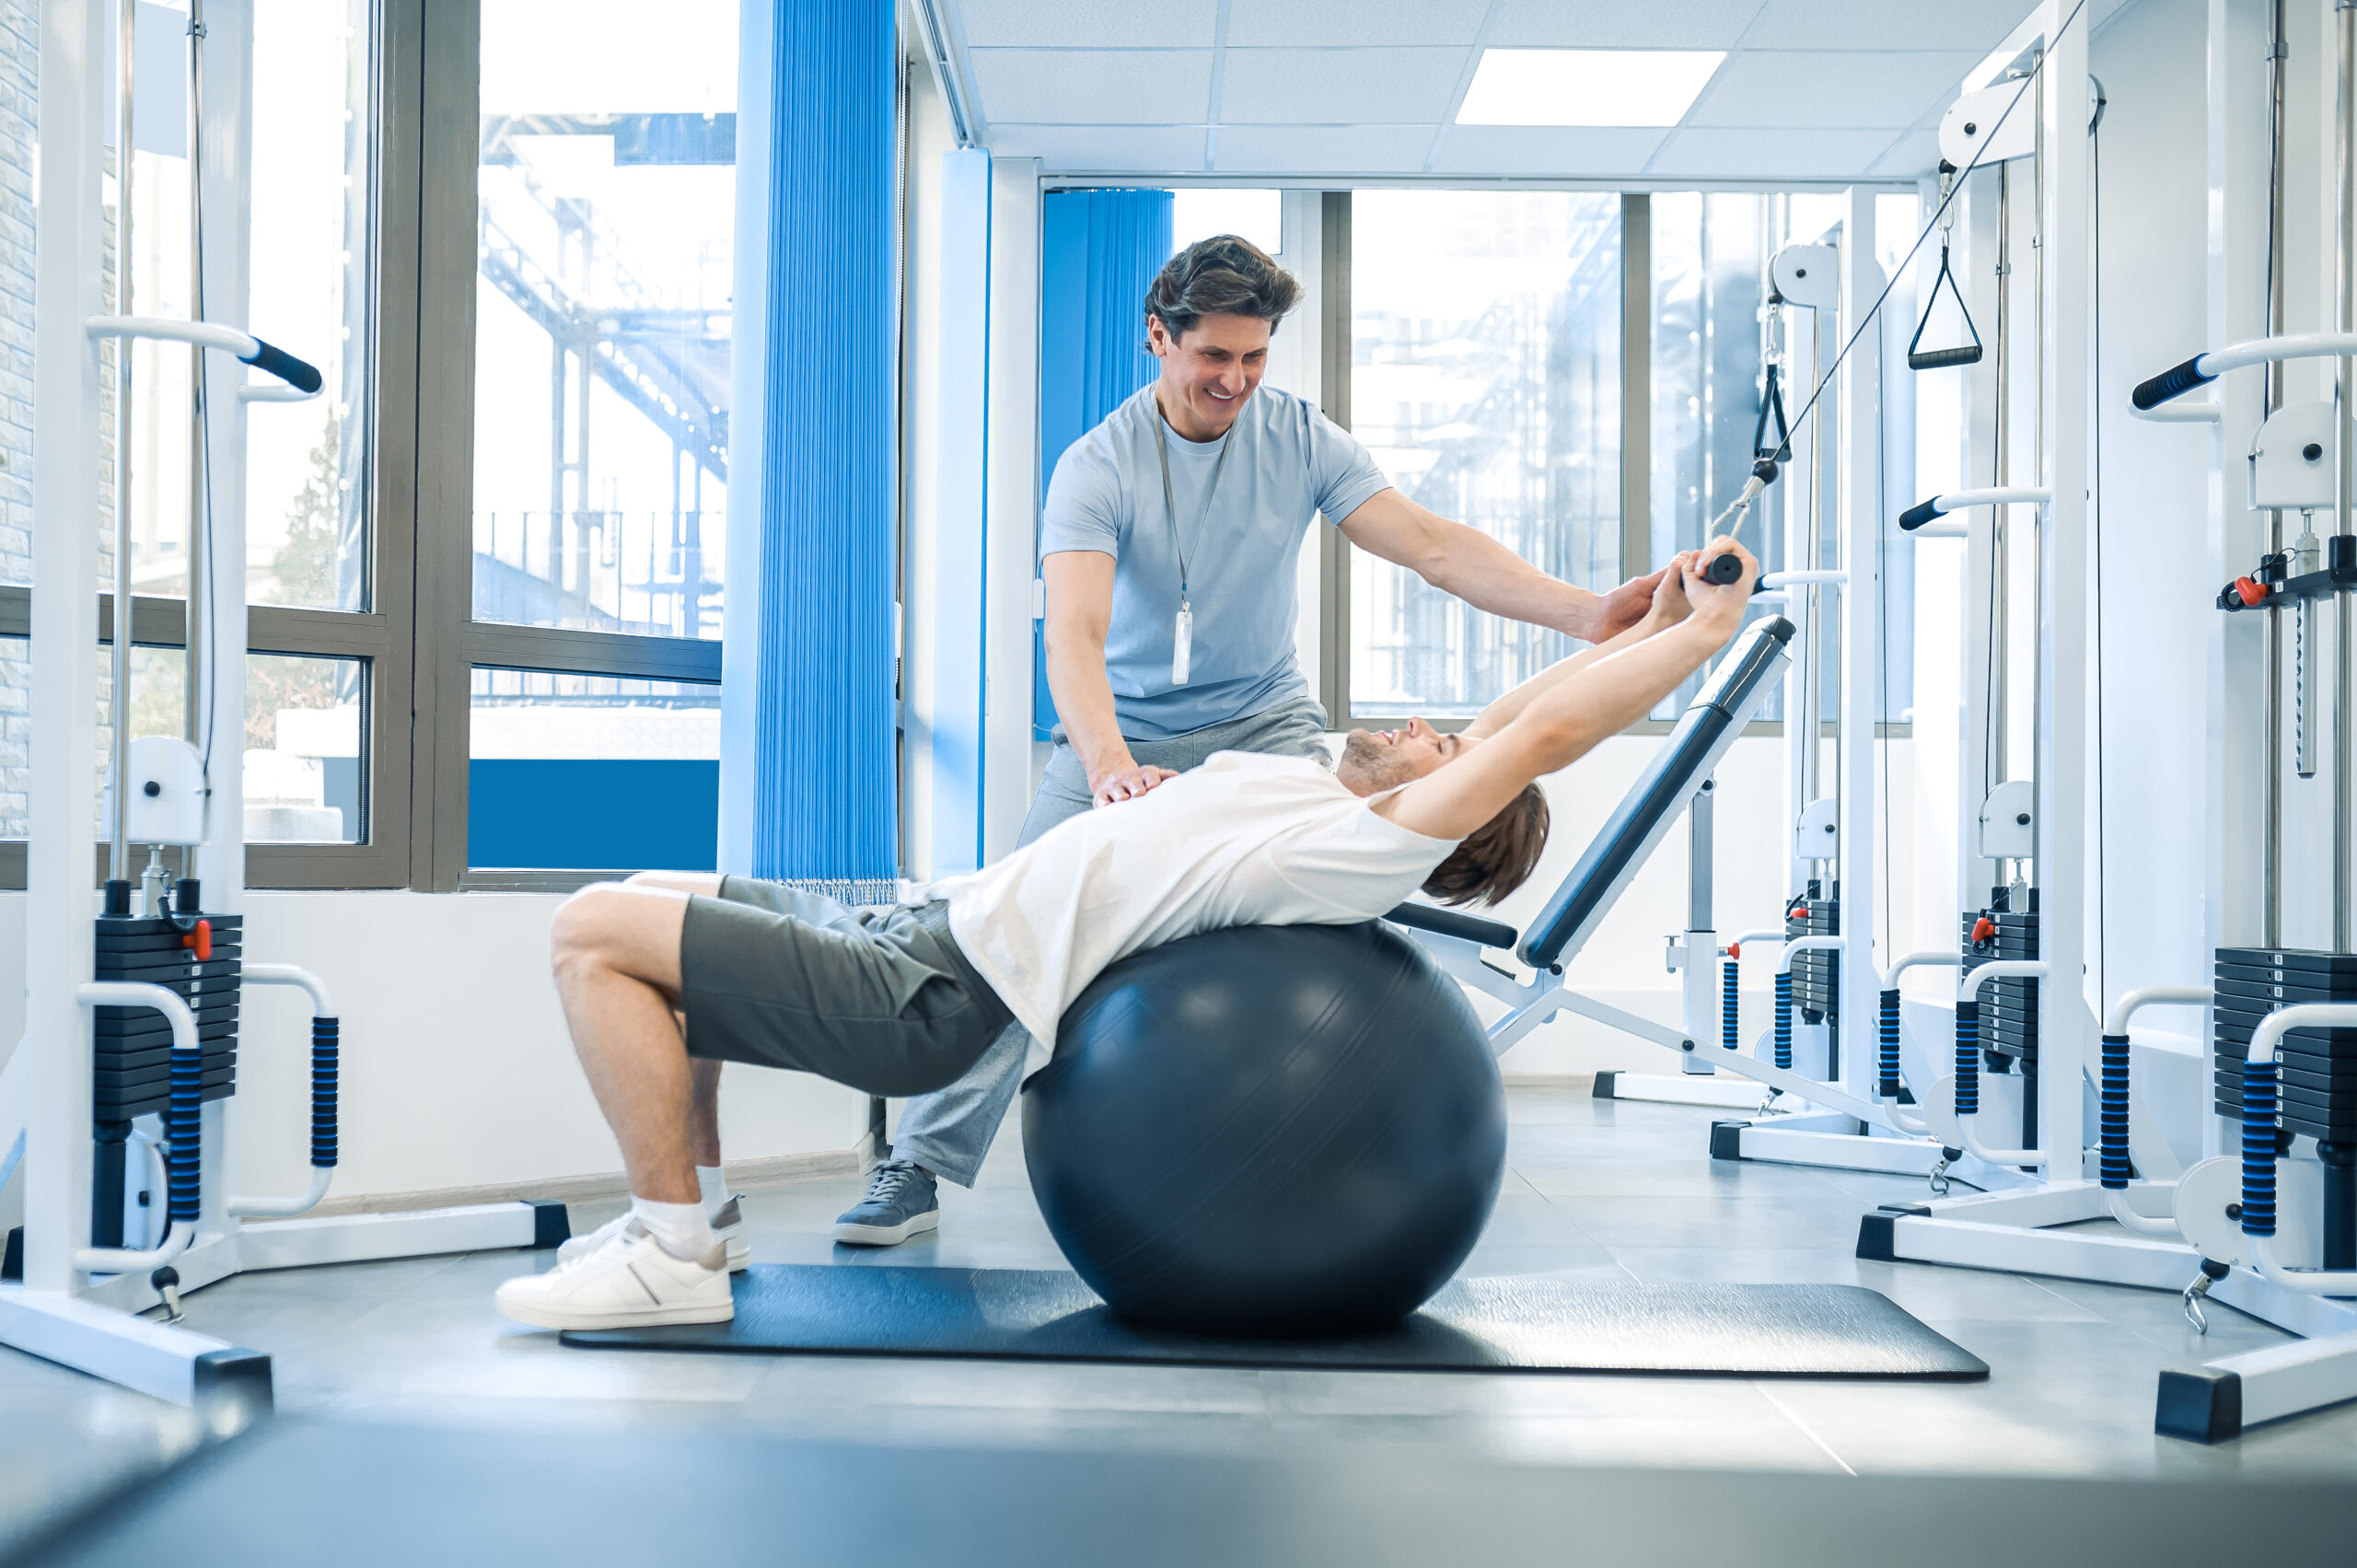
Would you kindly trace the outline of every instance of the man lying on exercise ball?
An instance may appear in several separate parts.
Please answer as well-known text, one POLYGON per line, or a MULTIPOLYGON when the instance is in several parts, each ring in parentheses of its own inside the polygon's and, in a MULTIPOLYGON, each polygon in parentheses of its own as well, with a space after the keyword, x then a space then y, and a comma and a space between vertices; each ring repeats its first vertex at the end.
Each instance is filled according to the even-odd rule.
POLYGON ((559 910, 551 933, 554 976, 575 1047, 624 1159, 633 1204, 548 1272, 506 1282, 495 1300, 507 1317, 544 1327, 583 1329, 727 1321, 733 1314, 726 1243, 715 1237, 695 1175, 695 1133, 717 1114, 691 1074, 698 1057, 812 1072, 876 1095, 909 1095, 947 1084, 976 1062, 1011 1020, 1051 1041, 1062 1012, 1105 967, 1135 951, 1209 929, 1248 924, 1345 923, 1376 918, 1419 889, 1452 903, 1496 901, 1527 878, 1546 841, 1547 807, 1536 783, 1644 715, 1729 640, 1742 621, 1758 564, 1729 539, 1665 572, 1643 620, 1599 646, 1563 660, 1492 703, 1461 733, 1443 736, 1419 718, 1399 731, 1353 731, 1332 772, 1313 760, 1227 750, 1146 794, 1075 817, 987 868, 932 885, 922 905, 855 912, 819 896, 742 878, 668 874, 583 889, 559 910), (1732 552, 1743 563, 1738 582, 1714 586, 1703 575, 1709 558, 1732 552))

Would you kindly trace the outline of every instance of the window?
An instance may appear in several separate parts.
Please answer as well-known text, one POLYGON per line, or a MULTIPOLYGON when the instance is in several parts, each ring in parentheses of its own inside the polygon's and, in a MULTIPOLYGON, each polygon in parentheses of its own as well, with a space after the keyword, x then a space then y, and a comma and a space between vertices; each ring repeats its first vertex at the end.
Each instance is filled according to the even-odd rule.
MULTIPOLYGON (((1790 245, 1839 245, 1843 199, 1826 193, 1667 192, 1651 196, 1651 563, 1701 544, 1706 528, 1736 495, 1748 475, 1764 399, 1769 266, 1776 253, 1790 245)), ((1822 470, 1815 476, 1793 469, 1755 505, 1741 535, 1768 570, 1835 565, 1840 525, 1829 448, 1819 448, 1822 470), (1814 558, 1787 562, 1788 528, 1794 506, 1806 505, 1816 513, 1814 558)), ((1912 327, 1913 280, 1902 276, 1883 308, 1881 516, 1887 519, 1912 499, 1889 500, 1912 490, 1912 382, 1902 347, 1912 327)), ((1901 720, 1911 703, 1913 542, 1885 523, 1883 722, 1901 720)), ((1786 419, 1796 422, 1809 400, 1816 367, 1830 367, 1841 343, 1833 314, 1787 305, 1774 319, 1784 355, 1781 396, 1786 419)), ((1897 268, 1918 231, 1917 199, 1902 194, 1876 198, 1875 258, 1887 274, 1897 268)), ((1826 713, 1838 700, 1838 589, 1817 589, 1826 713)), ((1830 431, 1840 421, 1839 382, 1829 385, 1809 423, 1830 431)), ((1674 718, 1699 684, 1699 677, 1656 710, 1656 718, 1674 718)), ((1784 693, 1780 683, 1760 710, 1763 718, 1782 720, 1784 693)), ((1762 444, 1774 442, 1772 414, 1762 444)))
MULTIPOLYGON (((1621 574, 1622 198, 1610 194, 1543 192, 1370 191, 1351 195, 1349 412, 1353 428, 1403 494, 1439 514, 1482 530, 1550 574, 1585 587, 1609 587, 1621 574)), ((1480 613, 1392 564, 1353 552, 1348 579, 1346 710, 1353 723, 1373 716, 1469 717, 1502 691, 1574 649, 1565 635, 1480 613)))
POLYGON ((418 566, 447 638, 420 634, 420 680, 432 679, 431 845, 417 877, 430 887, 558 887, 641 867, 716 865, 719 648, 726 578, 737 12, 734 0, 681 0, 651 29, 641 8, 609 0, 482 0, 479 29, 452 28, 440 11, 425 11, 424 94, 474 134, 424 147, 418 456, 421 496, 458 502, 420 529, 418 566))
MULTIPOLYGON (((208 97, 202 131, 208 160, 226 144, 247 146, 239 122, 250 113, 250 142, 237 200, 207 202, 204 296, 193 289, 184 3, 140 6, 140 83, 132 169, 131 256, 136 313, 237 321, 319 367, 324 392, 302 403, 269 401, 269 379, 213 353, 203 357, 211 461, 204 484, 194 484, 192 352, 149 340, 130 346, 134 386, 129 461, 133 582, 130 723, 134 736, 186 733, 188 596, 193 526, 240 504, 246 533, 250 691, 244 736, 248 881, 258 886, 371 885, 407 878, 405 823, 371 818, 366 802, 381 786, 406 786, 407 606, 378 603, 381 559, 407 551, 407 533, 377 527, 373 424, 377 36, 369 0, 253 0, 250 79, 275 84, 243 106, 208 97)), ((26 587, 29 459, 18 463, 13 424, 0 424, 0 837, 23 835, 26 587)), ((7 377, 30 381, 29 318, 2 349, 7 377)), ((29 161, 29 127, 0 115, 0 135, 29 161)), ((1 312, 29 311, 30 291, 0 286, 1 312)), ((108 650, 100 647, 101 749, 107 744, 108 650)), ((110 254, 120 231, 111 184, 105 220, 110 254)), ((101 582, 112 581, 111 529, 101 536, 101 582)), ((102 598, 101 636, 112 636, 113 605, 102 598)), ((0 51, 31 47, 12 32, 0 51)))
MULTIPOLYGON (((1439 514, 1480 528, 1555 577, 1599 590, 1694 546, 1747 479, 1763 393, 1768 262, 1785 244, 1838 242, 1843 199, 1817 192, 1671 192, 1645 195, 1506 190, 1383 190, 1325 193, 1321 268, 1329 343, 1322 390, 1327 410, 1361 437, 1400 492, 1439 514), (1646 452, 1642 465, 1623 460, 1624 432, 1646 452), (1329 350, 1347 332, 1347 359, 1329 350)), ((1393 722, 1416 713, 1447 726, 1575 646, 1569 638, 1476 611, 1391 564, 1335 544, 1323 577, 1323 699, 1338 726, 1393 722)), ((1902 276, 1883 308, 1882 514, 1893 515, 1912 485, 1913 389, 1903 349, 1912 327, 1913 278, 1902 276)), ((1888 529, 1884 540, 1884 720, 1903 723, 1912 691, 1912 541, 1888 529)), ((1755 506, 1742 536, 1771 570, 1783 566, 1786 508, 1809 503, 1806 484, 1785 482, 1755 506)), ((1903 259, 1921 221, 1913 193, 1876 197, 1876 259, 1887 273, 1903 259)), ((1787 420, 1798 418, 1812 386, 1805 353, 1789 361, 1782 391, 1787 420)), ((1838 542, 1830 487, 1816 488, 1820 559, 1829 565, 1838 542)), ((1818 329, 1812 311, 1786 308, 1779 324, 1791 346, 1818 329)), ((1829 318, 1813 363, 1829 364, 1839 345, 1829 318)), ((1830 390, 1812 418, 1839 418, 1830 390)), ((1655 717, 1672 720, 1688 694, 1678 693, 1655 717)), ((1821 624, 1829 653, 1839 631, 1830 615, 1821 624)), ((1762 716, 1781 717, 1781 691, 1762 716)))

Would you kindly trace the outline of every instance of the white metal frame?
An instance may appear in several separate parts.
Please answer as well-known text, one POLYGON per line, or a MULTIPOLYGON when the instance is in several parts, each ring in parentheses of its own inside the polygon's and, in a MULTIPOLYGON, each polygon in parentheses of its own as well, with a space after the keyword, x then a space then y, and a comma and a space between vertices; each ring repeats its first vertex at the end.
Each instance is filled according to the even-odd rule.
MULTIPOLYGON (((203 1107, 203 1214, 155 1249, 90 1249, 92 1051, 89 1005, 155 1005, 172 1020, 176 1050, 198 1050, 193 1015, 164 987, 94 981, 90 829, 99 818, 95 756, 97 696, 100 336, 159 336, 252 355, 256 340, 232 328, 108 318, 102 308, 103 77, 115 7, 105 0, 50 0, 41 7, 39 176, 44 196, 37 242, 34 556, 26 1036, 0 1076, 0 1182, 20 1166, 26 1200, 22 1283, 0 1283, 0 1342, 181 1404, 203 1404, 227 1422, 270 1403, 269 1358, 139 1314, 168 1300, 151 1272, 168 1265, 186 1292, 245 1271, 552 1243, 563 1238, 562 1206, 511 1202, 410 1214, 291 1218, 250 1225, 246 1216, 298 1214, 326 1193, 327 1171, 316 1168, 306 1193, 285 1199, 232 1199, 227 1191, 239 1109, 234 1098, 203 1107)), ((243 397, 215 409, 208 457, 215 484, 208 564, 214 568, 212 645, 233 655, 203 661, 215 712, 244 712, 243 397)), ((206 146, 241 146, 250 110, 250 14, 245 0, 214 0, 204 9, 206 146)), ((213 226, 204 260, 216 309, 236 310, 244 297, 242 161, 209 157, 202 172, 208 206, 238 214, 238 223, 213 226)), ((196 862, 214 912, 238 913, 244 901, 242 814, 218 809, 196 862)), ((206 763, 216 800, 241 801, 242 725, 219 726, 206 763)), ((248 981, 301 985, 326 1007, 325 984, 290 966, 251 965, 248 981)))

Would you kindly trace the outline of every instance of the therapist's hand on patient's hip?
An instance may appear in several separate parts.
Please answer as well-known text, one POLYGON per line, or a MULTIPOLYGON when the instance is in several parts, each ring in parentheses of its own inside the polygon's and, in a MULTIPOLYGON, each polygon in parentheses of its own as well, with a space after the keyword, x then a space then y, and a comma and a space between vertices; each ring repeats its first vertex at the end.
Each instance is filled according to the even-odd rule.
POLYGON ((1124 760, 1098 773, 1092 772, 1090 780, 1093 806, 1101 807, 1141 796, 1166 781, 1178 776, 1175 771, 1124 760))

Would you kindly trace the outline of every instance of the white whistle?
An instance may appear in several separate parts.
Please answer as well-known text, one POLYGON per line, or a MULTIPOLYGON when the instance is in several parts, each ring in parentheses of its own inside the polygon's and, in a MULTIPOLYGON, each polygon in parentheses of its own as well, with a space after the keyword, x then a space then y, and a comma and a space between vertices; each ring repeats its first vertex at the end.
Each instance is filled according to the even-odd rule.
POLYGON ((1192 617, 1190 610, 1182 606, 1175 619, 1172 683, 1177 687, 1188 684, 1190 669, 1192 617))

